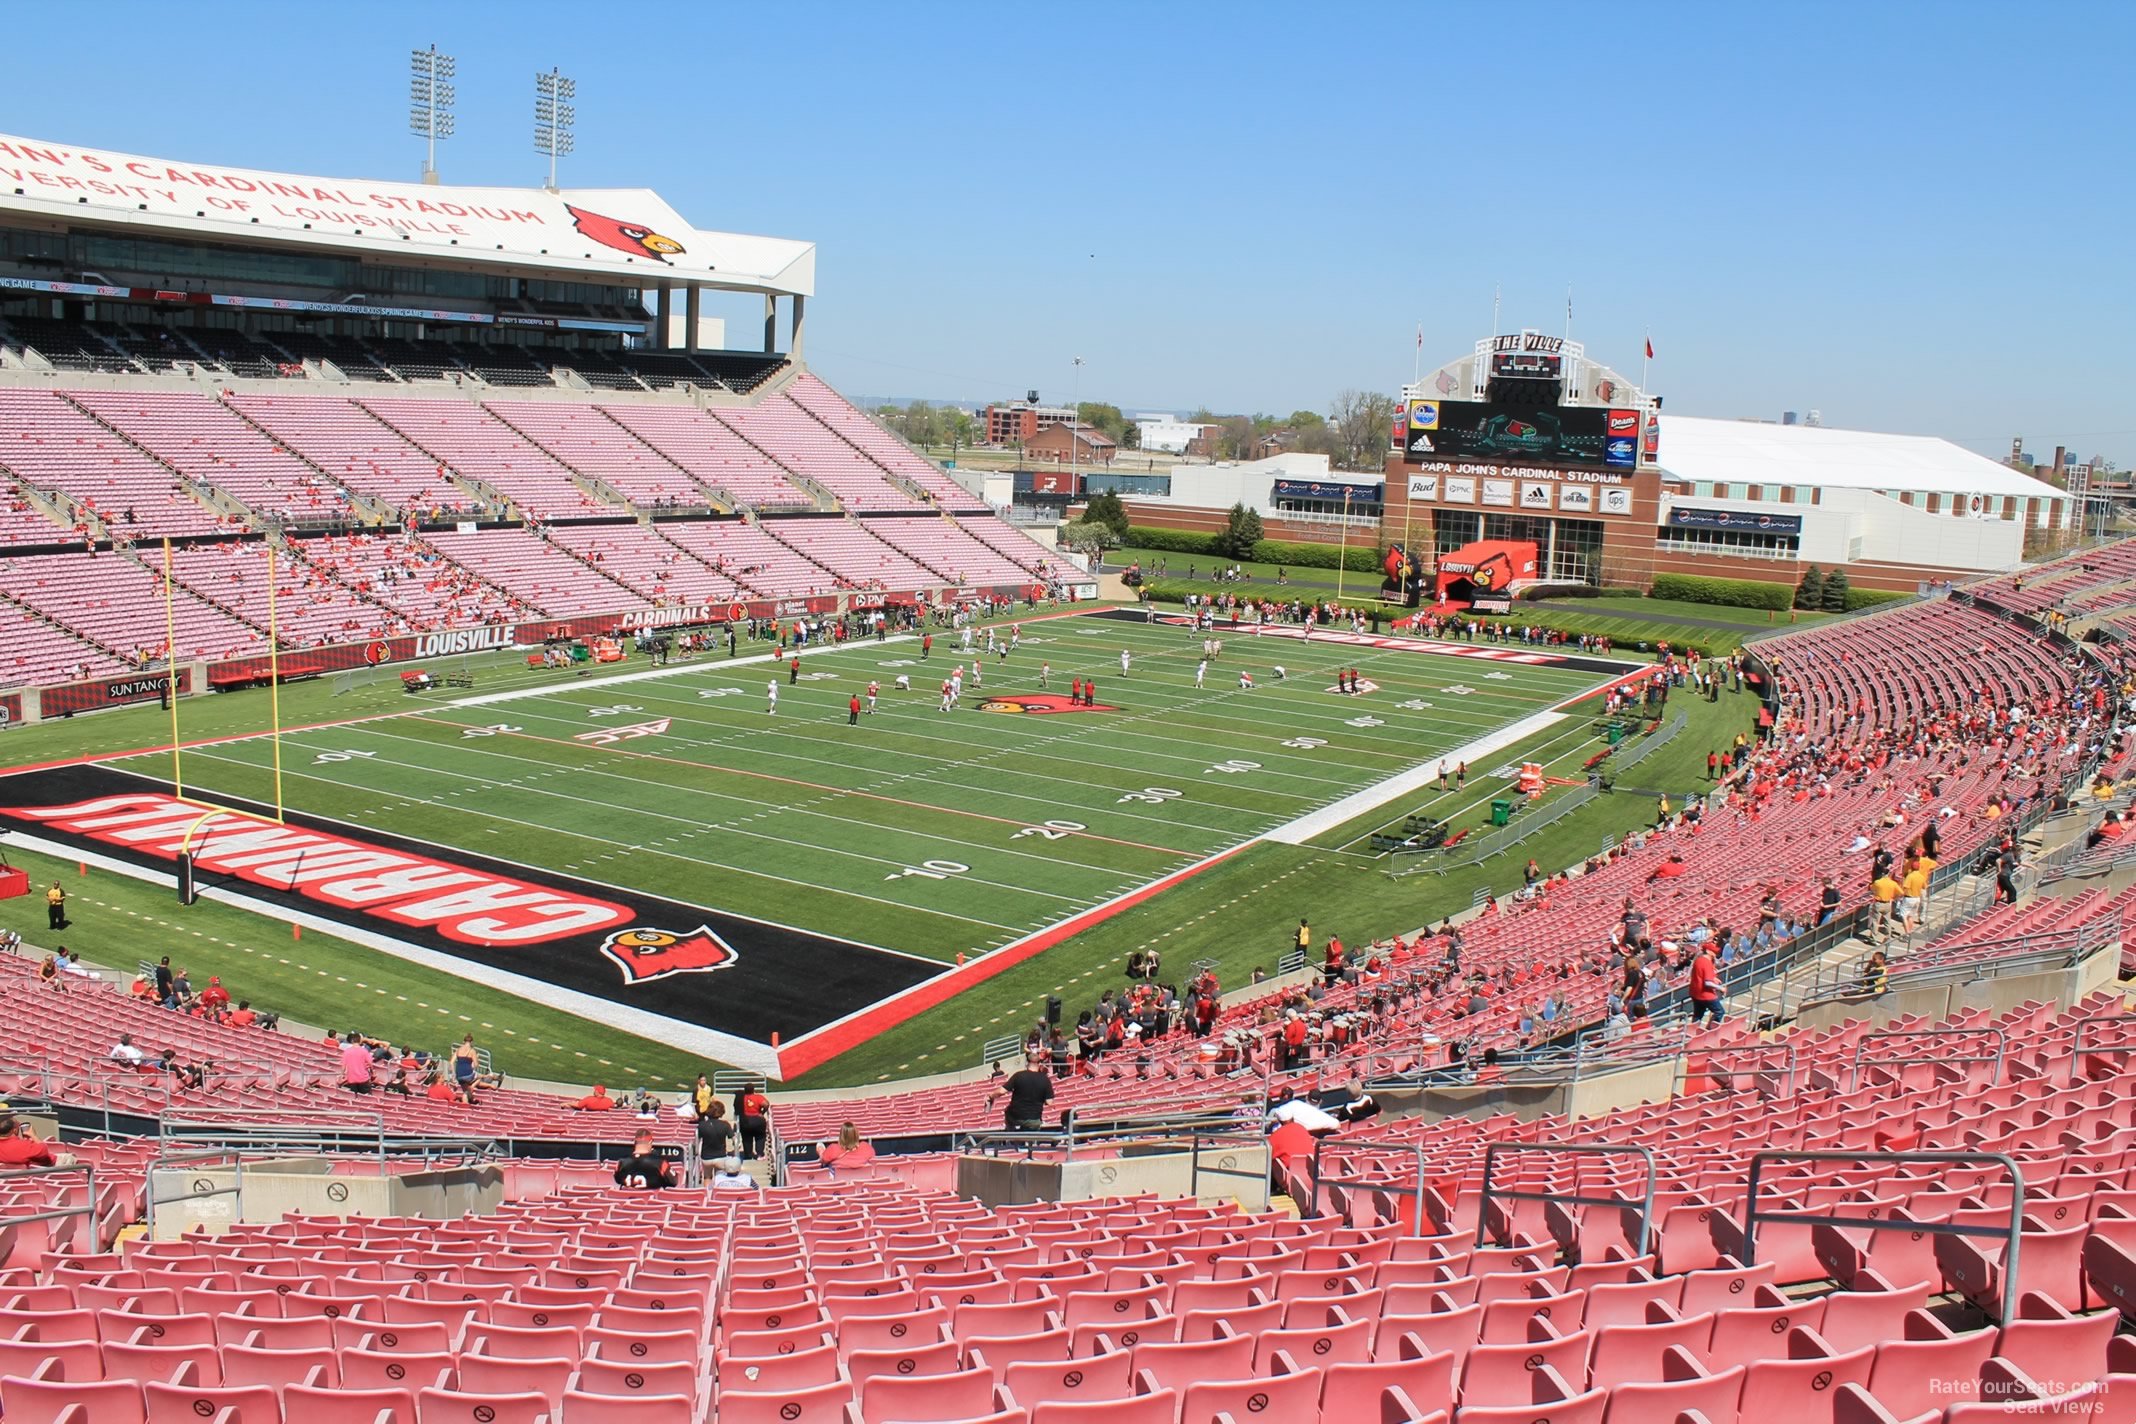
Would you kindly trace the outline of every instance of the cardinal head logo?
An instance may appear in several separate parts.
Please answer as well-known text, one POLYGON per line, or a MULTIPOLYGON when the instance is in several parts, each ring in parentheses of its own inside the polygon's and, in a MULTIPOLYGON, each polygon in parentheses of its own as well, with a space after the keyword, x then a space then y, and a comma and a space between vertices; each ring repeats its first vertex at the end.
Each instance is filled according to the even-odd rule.
POLYGON ((565 208, 573 216, 576 231, 599 243, 630 254, 648 256, 665 263, 671 254, 683 254, 686 250, 681 243, 642 225, 584 210, 567 203, 565 208))
POLYGON ((736 951, 708 928, 701 926, 687 935, 653 928, 632 928, 608 935, 599 950, 621 969, 626 984, 639 985, 680 972, 705 972, 732 966, 738 958, 736 951))

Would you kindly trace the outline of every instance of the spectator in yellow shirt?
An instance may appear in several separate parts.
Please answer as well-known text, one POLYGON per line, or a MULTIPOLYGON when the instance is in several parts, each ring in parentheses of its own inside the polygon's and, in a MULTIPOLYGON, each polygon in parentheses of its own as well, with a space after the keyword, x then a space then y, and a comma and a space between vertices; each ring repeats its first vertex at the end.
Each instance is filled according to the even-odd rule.
POLYGON ((1909 863, 1900 881, 1901 893, 1897 905, 1903 931, 1910 934, 1918 927, 1925 904, 1925 896, 1929 879, 1929 871, 1917 857, 1909 863))
POLYGON ((1887 871, 1872 883, 1871 892, 1874 909, 1874 932, 1879 939, 1886 937, 1890 932, 1894 906, 1901 893, 1901 885, 1887 871))

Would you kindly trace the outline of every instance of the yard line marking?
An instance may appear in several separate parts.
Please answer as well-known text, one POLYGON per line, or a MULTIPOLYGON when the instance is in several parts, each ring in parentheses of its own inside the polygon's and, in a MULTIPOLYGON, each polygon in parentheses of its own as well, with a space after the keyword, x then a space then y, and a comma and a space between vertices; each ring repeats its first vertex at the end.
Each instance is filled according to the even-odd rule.
MULTIPOLYGON (((895 901, 844 888, 800 880, 766 871, 729 865, 725 862, 709 860, 701 857, 687 857, 641 847, 642 852, 663 858, 676 860, 701 869, 708 863, 735 874, 773 881, 806 890, 820 891, 879 904, 892 908, 945 919, 964 924, 980 925, 988 928, 1017 932, 1020 926, 1007 925, 919 905, 895 901)), ((940 958, 853 939, 852 942, 880 953, 937 965, 945 962, 940 958)), ((509 817, 497 817, 502 820, 534 829, 608 845, 620 844, 601 837, 587 835, 540 824, 520 821, 509 817)), ((398 839, 432 848, 448 855, 468 853, 465 848, 446 842, 395 832, 398 839)), ((533 865, 499 856, 489 855, 484 858, 536 874, 550 873, 546 867, 533 865)), ((133 771, 115 766, 114 771, 162 785, 161 779, 150 773, 133 771)), ((723 909, 722 913, 731 914, 763 924, 792 928, 760 917, 723 909)), ((351 937, 350 929, 335 922, 321 920, 333 932, 345 938, 351 937)), ((286 920, 292 916, 278 909, 263 909, 261 913, 280 916, 286 920)), ((333 824, 336 818, 323 816, 316 818, 328 824, 333 824)), ((440 810, 464 810, 465 808, 439 805, 440 810)), ((70 853, 63 849, 52 853, 62 858, 70 853)), ((657 1040, 660 1035, 656 1032, 646 1035, 657 1040)), ((526 990, 516 989, 512 991, 526 995, 526 990)), ((648 891, 647 893, 659 895, 664 892, 648 891)), ((470 811, 466 814, 487 814, 470 811)), ((530 984, 541 981, 523 981, 530 984)), ((251 763, 235 763, 250 766, 251 763)))
MULTIPOLYGON (((1020 828, 1028 823, 1019 819, 940 807, 901 798, 848 790, 796 778, 738 768, 731 768, 617 746, 598 749, 608 755, 675 765, 696 767, 721 773, 803 787, 840 796, 848 796, 1020 828)), ((583 751, 586 745, 572 740, 542 736, 520 731, 498 734, 502 738, 525 740, 583 751)), ((1180 854, 1177 849, 1085 832, 1079 834, 1085 837, 1161 854, 1180 854)), ((414 720, 445 726, 460 725, 418 715, 414 720)))
MULTIPOLYGON (((737 825, 724 823, 714 826, 705 826, 688 818, 639 807, 621 805, 571 793, 526 786, 509 779, 487 778, 472 772, 453 771, 446 774, 465 776, 486 784, 492 789, 500 787, 515 789, 570 802, 578 805, 630 812, 635 815, 696 826, 691 835, 715 829, 762 841, 899 868, 903 868, 905 861, 827 845, 798 841, 761 832, 746 830, 737 825)), ((493 811, 443 805, 447 810, 466 810, 467 814, 483 816, 537 830, 611 846, 617 849, 596 858, 602 861, 618 860, 625 852, 642 852, 666 856, 668 852, 657 850, 649 842, 628 843, 541 821, 531 821, 502 815, 493 811)), ((1065 903, 1073 903, 1069 896, 1001 881, 972 877, 963 882, 987 886, 1065 903)), ((331 777, 289 769, 283 775, 316 781, 342 789, 364 789, 331 777)), ((240 761, 211 752, 197 754, 212 760, 258 769, 253 763, 240 761)), ((1117 868, 1079 867, 1117 875, 1117 868)), ((707 863, 703 857, 671 857, 688 860, 693 864, 707 863)), ((951 839, 951 844, 964 845, 974 850, 986 849, 951 839)), ((714 861, 728 869, 741 870, 745 868, 714 861)), ((444 772, 445 768, 419 767, 415 769, 444 772)), ((464 795, 464 790, 441 793, 447 796, 464 795)), ((1076 862, 1049 862, 1074 866, 1076 862)), ((991 923, 974 919, 971 923, 991 923)))

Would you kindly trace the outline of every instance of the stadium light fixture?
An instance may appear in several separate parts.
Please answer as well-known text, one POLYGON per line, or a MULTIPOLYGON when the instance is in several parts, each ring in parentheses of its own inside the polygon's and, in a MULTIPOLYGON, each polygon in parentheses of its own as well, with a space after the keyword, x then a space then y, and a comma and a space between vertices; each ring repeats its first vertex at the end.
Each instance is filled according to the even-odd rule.
POLYGON ((547 190, 557 191, 557 163, 559 158, 573 152, 575 147, 575 109, 570 102, 575 96, 575 81, 562 75, 554 66, 550 72, 536 74, 535 129, 536 151, 549 159, 547 190))
POLYGON ((436 143, 454 136, 454 118, 452 109, 456 96, 452 82, 456 65, 454 57, 439 53, 434 44, 427 49, 411 51, 410 121, 411 133, 427 140, 426 159, 422 176, 424 183, 439 183, 436 161, 436 143))
POLYGON ((1071 433, 1069 450, 1071 479, 1070 484, 1071 493, 1076 492, 1076 474, 1079 437, 1080 375, 1085 359, 1075 355, 1072 359, 1074 371, 1071 405, 1071 433))

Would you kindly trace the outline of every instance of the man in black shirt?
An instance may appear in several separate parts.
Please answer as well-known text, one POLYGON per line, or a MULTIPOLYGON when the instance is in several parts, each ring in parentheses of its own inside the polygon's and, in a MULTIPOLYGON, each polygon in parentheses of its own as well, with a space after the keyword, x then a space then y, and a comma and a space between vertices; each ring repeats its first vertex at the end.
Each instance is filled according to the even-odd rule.
POLYGON ((1833 919, 1841 907, 1842 897, 1832 877, 1828 876, 1824 878, 1817 924, 1822 925, 1833 919))
POLYGON ((656 1189, 673 1186, 674 1181, 667 1165, 655 1149, 650 1132, 640 1132, 635 1136, 631 1155, 619 1164, 614 1174, 614 1180, 618 1186, 656 1189))
POLYGON ((726 1104, 715 1098, 698 1121, 696 1129, 699 1141, 701 1160, 710 1162, 729 1155, 734 1138, 734 1127, 726 1121, 726 1104))
POLYGON ((1010 1131, 1034 1131, 1042 1128, 1046 1106, 1054 1094, 1053 1084, 1048 1075, 1028 1065, 1024 1068, 1009 1076, 1003 1086, 1008 1100, 1004 1115, 1005 1128, 1010 1131))

